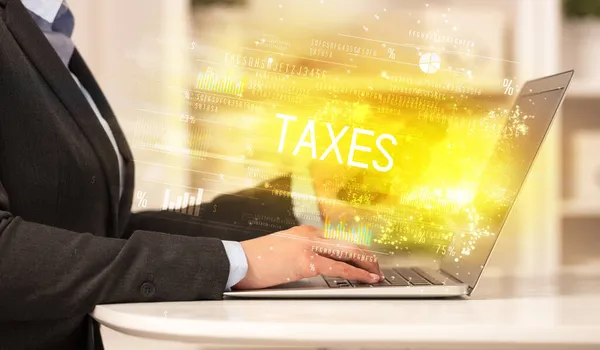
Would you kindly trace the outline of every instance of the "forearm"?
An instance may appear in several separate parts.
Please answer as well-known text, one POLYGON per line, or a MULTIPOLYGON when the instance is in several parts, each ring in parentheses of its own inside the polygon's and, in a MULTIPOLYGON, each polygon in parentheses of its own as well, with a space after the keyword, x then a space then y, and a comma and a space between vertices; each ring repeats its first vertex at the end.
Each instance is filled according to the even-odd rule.
POLYGON ((194 216, 168 211, 149 211, 132 214, 122 237, 126 238, 136 230, 150 230, 188 236, 215 237, 222 240, 235 241, 242 241, 257 238, 267 234, 287 229, 297 225, 297 221, 292 214, 292 208, 290 199, 272 195, 267 183, 232 194, 222 194, 209 203, 204 203, 190 212, 199 214, 194 216), (269 222, 264 218, 273 218, 269 222))
POLYGON ((146 231, 137 231, 127 240, 99 237, 90 234, 78 233, 25 221, 0 210, 0 310, 0 321, 27 321, 75 317, 91 312, 96 304, 133 302, 182 301, 204 299, 221 299, 229 273, 229 262, 222 242, 216 239, 186 237, 146 231))
POLYGON ((157 231, 184 236, 217 238, 221 240, 236 241, 241 241, 258 237, 264 234, 259 231, 254 230, 250 227, 245 227, 241 225, 237 225, 205 215, 196 217, 168 211, 146 211, 132 214, 126 227, 123 237, 127 239, 134 231, 139 230, 157 231))
POLYGON ((255 189, 249 189, 233 194, 224 194, 219 196, 212 201, 189 210, 198 215, 188 215, 171 211, 149 211, 136 213, 131 216, 123 236, 128 237, 134 230, 151 230, 187 236, 212 237, 232 241, 243 241, 259 237, 294 226, 296 223, 280 214, 282 206, 277 200, 278 198, 268 196, 261 199, 255 189), (286 220, 270 222, 262 226, 263 221, 262 217, 269 217, 274 215, 286 220))

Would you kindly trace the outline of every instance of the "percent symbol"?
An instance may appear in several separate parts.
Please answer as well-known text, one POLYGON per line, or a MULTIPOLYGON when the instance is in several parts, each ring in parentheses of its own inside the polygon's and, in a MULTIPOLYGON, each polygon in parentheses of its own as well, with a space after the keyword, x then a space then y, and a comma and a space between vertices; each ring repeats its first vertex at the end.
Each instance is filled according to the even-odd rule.
POLYGON ((147 192, 141 191, 137 191, 136 196, 136 197, 138 201, 137 203, 139 207, 141 207, 146 208, 148 203, 146 196, 147 192))
POLYGON ((396 58, 395 53, 395 49, 393 48, 388 48, 388 50, 387 51, 390 59, 394 59, 396 58))
POLYGON ((513 80, 506 79, 505 78, 503 82, 503 86, 505 89, 504 94, 507 94, 512 96, 516 87, 516 85, 513 89, 513 80))

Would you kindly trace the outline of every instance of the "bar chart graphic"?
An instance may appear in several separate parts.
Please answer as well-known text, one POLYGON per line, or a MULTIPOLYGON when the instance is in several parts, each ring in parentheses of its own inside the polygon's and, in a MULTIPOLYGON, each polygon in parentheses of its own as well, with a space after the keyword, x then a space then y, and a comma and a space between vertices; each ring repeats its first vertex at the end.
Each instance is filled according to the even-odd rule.
POLYGON ((333 226, 328 217, 326 216, 324 226, 324 234, 326 238, 340 240, 356 244, 370 246, 372 241, 372 230, 366 225, 360 224, 349 227, 347 223, 343 220, 334 227, 333 226))
POLYGON ((195 88, 220 93, 224 93, 242 97, 244 90, 245 83, 244 79, 237 81, 233 78, 229 70, 224 78, 216 76, 214 69, 209 67, 205 71, 198 74, 195 88))
POLYGON ((173 138, 177 137, 174 131, 170 133, 170 129, 173 129, 173 119, 153 117, 143 117, 139 116, 137 120, 134 136, 133 138, 135 147, 166 153, 172 153, 184 155, 199 159, 205 159, 208 149, 210 137, 210 129, 199 123, 186 123, 187 131, 187 137, 178 145, 174 145, 173 138))
POLYGON ((162 207, 162 210, 172 211, 192 216, 200 216, 200 204, 202 203, 203 189, 198 187, 197 193, 194 195, 190 193, 186 192, 182 195, 177 196, 173 199, 171 196, 171 189, 166 189, 164 195, 162 207))

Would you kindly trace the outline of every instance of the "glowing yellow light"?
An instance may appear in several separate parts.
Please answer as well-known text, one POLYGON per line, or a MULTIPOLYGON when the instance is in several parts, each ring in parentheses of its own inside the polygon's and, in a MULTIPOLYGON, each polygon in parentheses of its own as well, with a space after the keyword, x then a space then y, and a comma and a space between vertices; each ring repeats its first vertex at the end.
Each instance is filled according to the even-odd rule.
POLYGON ((472 191, 461 189, 449 189, 447 193, 447 198, 454 203, 461 204, 459 205, 464 205, 471 202, 472 201, 474 197, 474 193, 472 191))

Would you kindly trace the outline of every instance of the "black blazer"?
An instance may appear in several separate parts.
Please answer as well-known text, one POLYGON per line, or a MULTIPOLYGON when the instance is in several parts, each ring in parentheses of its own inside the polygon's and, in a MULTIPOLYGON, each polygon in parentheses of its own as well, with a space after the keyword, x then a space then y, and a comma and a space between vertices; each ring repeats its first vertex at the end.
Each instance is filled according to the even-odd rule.
MULTIPOLYGON (((120 201, 118 163, 112 145, 89 104, 67 70, 19 0, 0 0, 0 349, 81 349, 94 346, 88 342, 95 339, 96 347, 100 347, 97 327, 87 315, 98 303, 177 301, 204 299, 220 299, 229 273, 229 263, 220 239, 238 240, 257 237, 276 228, 257 230, 251 225, 230 222, 242 212, 250 213, 268 208, 290 208, 289 198, 278 197, 275 204, 264 204, 274 197, 241 201, 234 195, 220 197, 207 207, 219 206, 219 211, 203 210, 202 220, 166 211, 131 214, 134 172, 132 154, 110 107, 79 53, 75 51, 69 67, 90 93, 113 132, 124 160, 125 176, 124 192, 120 201), (251 228, 242 232, 243 226, 251 228)), ((293 226, 294 220, 288 221, 284 227, 293 226)))

